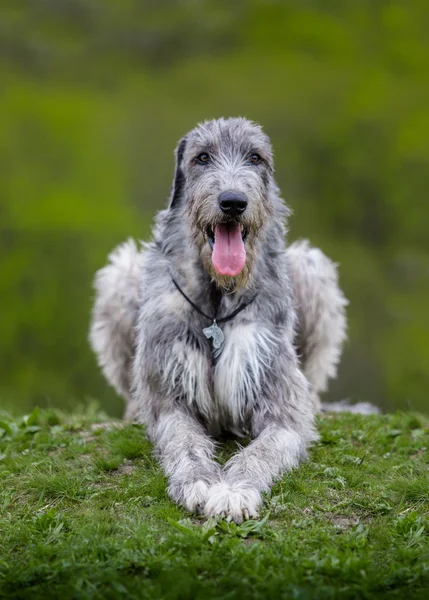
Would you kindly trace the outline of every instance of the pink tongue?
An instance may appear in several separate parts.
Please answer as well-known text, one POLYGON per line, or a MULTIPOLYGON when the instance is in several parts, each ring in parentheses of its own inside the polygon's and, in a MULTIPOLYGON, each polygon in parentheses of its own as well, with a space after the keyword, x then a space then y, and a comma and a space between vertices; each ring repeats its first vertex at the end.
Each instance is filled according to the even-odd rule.
POLYGON ((231 223, 227 224, 220 224, 216 226, 215 232, 215 241, 212 256, 212 261, 215 268, 220 274, 225 275, 234 276, 240 273, 244 267, 246 259, 246 252, 242 238, 241 229, 239 223, 231 223))

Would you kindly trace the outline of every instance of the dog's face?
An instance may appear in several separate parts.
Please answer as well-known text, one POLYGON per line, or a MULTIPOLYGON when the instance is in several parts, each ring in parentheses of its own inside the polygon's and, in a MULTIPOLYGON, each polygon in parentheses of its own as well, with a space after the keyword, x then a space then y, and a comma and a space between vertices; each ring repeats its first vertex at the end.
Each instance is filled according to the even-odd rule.
POLYGON ((269 193, 273 172, 273 161, 270 141, 259 126, 242 118, 209 121, 199 125, 180 141, 176 152, 177 164, 170 210, 184 209, 191 237, 198 247, 203 265, 218 285, 228 290, 234 290, 247 283, 254 263, 257 239, 273 209, 269 193))

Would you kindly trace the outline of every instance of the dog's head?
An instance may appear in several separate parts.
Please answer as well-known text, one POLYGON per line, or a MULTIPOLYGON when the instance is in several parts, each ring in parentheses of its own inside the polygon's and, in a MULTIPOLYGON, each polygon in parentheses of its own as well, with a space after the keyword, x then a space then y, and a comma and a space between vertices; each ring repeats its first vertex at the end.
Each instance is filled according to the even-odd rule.
POLYGON ((204 267, 218 285, 228 290, 234 290, 246 284, 250 277, 256 254, 258 237, 262 235, 264 226, 274 209, 272 199, 274 185, 273 176, 273 159, 270 141, 259 126, 243 118, 232 118, 207 121, 197 126, 180 141, 176 150, 176 170, 169 210, 182 212, 188 220, 187 228, 193 241, 197 246, 204 267))

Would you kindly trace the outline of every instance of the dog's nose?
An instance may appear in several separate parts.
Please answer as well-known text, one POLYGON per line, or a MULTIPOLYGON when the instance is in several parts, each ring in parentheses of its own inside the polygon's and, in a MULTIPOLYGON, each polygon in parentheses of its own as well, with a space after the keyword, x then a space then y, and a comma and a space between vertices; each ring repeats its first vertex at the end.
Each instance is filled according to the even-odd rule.
POLYGON ((238 192, 227 191, 220 194, 219 197, 219 204, 221 209, 224 213, 232 216, 236 216, 243 213, 246 208, 248 203, 247 198, 244 193, 238 192))

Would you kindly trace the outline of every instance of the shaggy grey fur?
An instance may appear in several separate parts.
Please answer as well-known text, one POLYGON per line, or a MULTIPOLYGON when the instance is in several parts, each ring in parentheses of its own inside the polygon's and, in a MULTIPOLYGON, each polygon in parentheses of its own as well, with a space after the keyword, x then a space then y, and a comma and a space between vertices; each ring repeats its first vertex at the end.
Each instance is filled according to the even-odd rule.
POLYGON ((210 120, 196 127, 181 140, 176 151, 176 169, 169 207, 158 214, 152 240, 139 251, 132 239, 111 253, 109 264, 98 272, 95 282, 96 295, 90 339, 106 378, 127 400, 126 416, 144 422, 169 481, 169 495, 191 511, 202 510, 206 516, 223 514, 237 521, 258 515, 262 492, 268 491, 274 480, 303 460, 309 444, 316 439, 315 416, 318 409, 318 393, 325 390, 328 378, 335 376, 345 332, 345 300, 339 288, 335 265, 318 250, 301 241, 287 248, 285 222, 288 212, 273 177, 273 161, 270 141, 259 126, 242 118, 210 120), (236 277, 220 275, 213 266, 208 237, 218 223, 228 220, 219 208, 218 195, 231 190, 247 195, 248 208, 236 218, 246 233, 246 266, 236 277), (206 314, 230 315, 242 302, 255 301, 222 326, 226 344, 217 360, 202 330, 211 324, 182 297, 172 282, 172 276, 191 300, 206 314), (222 469, 215 460, 215 441, 224 432, 253 439, 250 444, 237 452, 222 469), (210 155, 207 164, 201 164, 196 158, 202 151, 210 155), (250 158, 255 152, 262 158, 255 164, 250 158))

